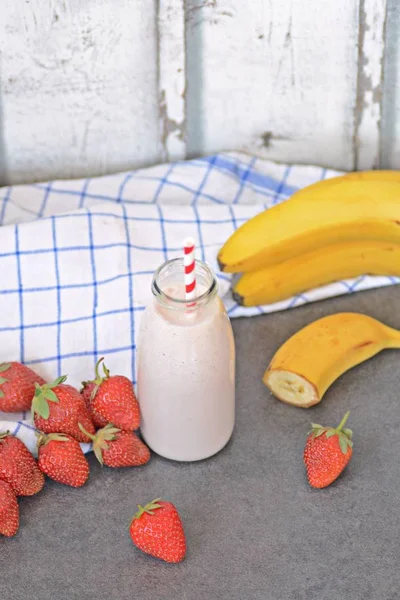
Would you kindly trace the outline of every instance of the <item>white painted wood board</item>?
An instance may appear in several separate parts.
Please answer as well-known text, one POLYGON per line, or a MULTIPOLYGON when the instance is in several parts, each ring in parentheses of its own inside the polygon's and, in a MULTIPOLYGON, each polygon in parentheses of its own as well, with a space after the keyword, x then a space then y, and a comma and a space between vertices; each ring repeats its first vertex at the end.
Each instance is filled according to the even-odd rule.
POLYGON ((188 143, 190 154, 207 153, 223 148, 245 148, 276 160, 321 164, 343 169, 351 169, 353 165, 353 142, 354 116, 357 81, 358 1, 354 0, 254 0, 247 2, 240 0, 187 0, 187 17, 188 73, 197 68, 197 83, 193 84, 190 76, 188 90, 188 143), (198 113, 202 114, 201 125, 193 123, 198 113))
POLYGON ((3 176, 11 182, 19 182, 57 177, 75 177, 116 171, 156 162, 160 159, 156 21, 156 8, 154 0, 1 0, 0 23, 0 39, 1 51, 0 80, 3 136, 2 145, 6 160, 3 176))
POLYGON ((159 50, 158 54, 159 66, 159 92, 162 157, 165 161, 184 159, 186 155, 186 93, 185 26, 185 0, 160 0, 158 4, 158 28, 159 50))
POLYGON ((362 170, 380 167, 382 105, 382 87, 385 52, 385 34, 387 1, 383 0, 361 0, 359 16, 358 71, 357 96, 354 128, 354 170, 362 170))
POLYGON ((381 141, 381 166, 385 168, 396 169, 400 169, 400 58, 400 3, 396 0, 388 0, 388 7, 386 25, 386 44, 383 89, 382 112, 381 141))

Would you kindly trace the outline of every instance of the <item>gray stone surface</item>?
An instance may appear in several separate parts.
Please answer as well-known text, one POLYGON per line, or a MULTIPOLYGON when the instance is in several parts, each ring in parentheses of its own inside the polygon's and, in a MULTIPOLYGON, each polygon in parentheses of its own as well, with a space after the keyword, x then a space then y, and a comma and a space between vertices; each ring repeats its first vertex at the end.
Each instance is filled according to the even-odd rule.
POLYGON ((400 585, 400 504, 400 354, 389 350, 346 374, 334 385, 319 406, 306 410, 286 406, 269 395, 260 378, 276 347, 300 327, 325 314, 349 310, 364 312, 400 328, 400 286, 322 302, 274 315, 234 321, 238 360, 237 397, 237 426, 232 441, 217 457, 195 464, 177 464, 154 456, 145 468, 119 470, 101 469, 91 457, 91 481, 80 491, 49 482, 38 497, 21 499, 21 528, 15 539, 0 539, 0 566, 2 597, 6 600, 106 600, 330 600, 339 598, 357 600, 398 600, 400 585), (168 565, 140 553, 130 542, 128 525, 136 505, 161 496, 176 503, 185 525, 188 545, 187 559, 179 565, 168 565), (302 460, 302 451, 310 420, 335 425, 349 407, 351 413, 349 424, 354 430, 354 456, 340 480, 325 490, 313 490, 307 485, 302 460))

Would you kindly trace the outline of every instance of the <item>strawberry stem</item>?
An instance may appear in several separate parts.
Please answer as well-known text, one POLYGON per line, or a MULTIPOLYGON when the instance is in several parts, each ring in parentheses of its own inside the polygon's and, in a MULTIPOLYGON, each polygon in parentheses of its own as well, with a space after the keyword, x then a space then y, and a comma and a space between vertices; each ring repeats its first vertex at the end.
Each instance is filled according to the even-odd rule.
POLYGON ((154 510, 162 507, 163 506, 158 503, 161 501, 161 498, 157 498, 144 506, 137 504, 139 510, 138 510, 133 517, 131 521, 131 523, 136 519, 140 518, 145 512, 151 515, 155 514, 154 513, 154 510))
POLYGON ((41 448, 39 447, 48 444, 50 441, 67 442, 70 440, 66 434, 58 433, 54 433, 46 434, 42 432, 41 432, 36 436, 38 437, 37 444, 37 448, 41 448))
POLYGON ((99 372, 99 367, 101 362, 104 361, 104 356, 97 361, 95 368, 95 379, 84 383, 84 385, 86 385, 90 383, 94 383, 95 385, 92 391, 90 398, 92 400, 94 399, 100 386, 103 382, 105 379, 109 378, 110 373, 108 369, 106 367, 104 363, 103 364, 103 369, 105 377, 102 377, 99 372))
POLYGON ((79 421, 78 426, 82 433, 83 433, 93 441, 97 440, 96 439, 96 436, 86 431, 85 429, 79 421))
POLYGON ((350 411, 347 411, 342 419, 340 423, 336 429, 337 432, 340 432, 343 428, 350 414, 350 411))
POLYGON ((95 383, 101 383, 102 379, 101 375, 99 373, 99 369, 100 363, 104 360, 104 356, 97 361, 95 368, 95 383))

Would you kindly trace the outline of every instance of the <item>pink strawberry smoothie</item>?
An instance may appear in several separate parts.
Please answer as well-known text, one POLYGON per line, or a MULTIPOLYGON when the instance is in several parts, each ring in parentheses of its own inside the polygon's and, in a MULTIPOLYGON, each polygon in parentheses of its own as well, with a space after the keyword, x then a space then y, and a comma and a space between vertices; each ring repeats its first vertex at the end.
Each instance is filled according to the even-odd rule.
POLYGON ((147 444, 157 453, 167 458, 182 461, 195 461, 209 457, 223 448, 231 437, 234 425, 235 403, 235 349, 231 324, 217 292, 215 279, 209 268, 198 260, 196 266, 197 275, 196 304, 190 307, 185 303, 181 260, 177 259, 162 266, 156 274, 153 283, 154 298, 143 315, 138 345, 138 394, 142 417, 141 432, 147 444))

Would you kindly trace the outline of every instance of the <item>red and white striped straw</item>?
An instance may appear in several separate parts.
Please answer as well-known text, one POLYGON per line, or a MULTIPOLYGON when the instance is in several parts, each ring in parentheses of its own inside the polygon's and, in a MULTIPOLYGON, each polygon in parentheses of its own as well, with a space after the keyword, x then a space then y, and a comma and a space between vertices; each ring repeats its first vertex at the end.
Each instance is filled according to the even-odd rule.
POLYGON ((185 296, 186 300, 194 300, 196 293, 196 286, 195 263, 195 241, 191 238, 186 238, 184 241, 184 270, 185 292, 185 296))

